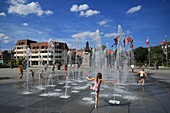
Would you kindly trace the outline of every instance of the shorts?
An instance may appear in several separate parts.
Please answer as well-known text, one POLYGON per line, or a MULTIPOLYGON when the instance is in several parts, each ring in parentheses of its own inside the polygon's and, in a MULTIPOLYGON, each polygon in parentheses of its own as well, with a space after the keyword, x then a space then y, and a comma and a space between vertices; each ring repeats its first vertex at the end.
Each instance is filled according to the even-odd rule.
POLYGON ((99 93, 100 92, 100 88, 99 88, 94 92, 99 93))
POLYGON ((144 76, 140 76, 141 79, 146 78, 144 76))

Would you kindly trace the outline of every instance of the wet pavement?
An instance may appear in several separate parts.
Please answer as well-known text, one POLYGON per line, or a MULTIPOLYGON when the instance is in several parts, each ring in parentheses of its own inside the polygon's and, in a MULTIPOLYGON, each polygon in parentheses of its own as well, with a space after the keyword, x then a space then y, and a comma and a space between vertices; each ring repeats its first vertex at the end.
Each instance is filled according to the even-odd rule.
POLYGON ((63 75, 61 79, 57 78, 53 84, 57 86, 49 86, 45 89, 41 89, 37 88, 39 80, 37 80, 39 71, 41 69, 34 69, 35 73, 35 84, 30 80, 28 89, 32 94, 23 94, 27 86, 26 82, 18 83, 18 74, 17 69, 0 69, 0 113, 170 113, 170 74, 169 76, 170 70, 153 70, 149 71, 148 79, 146 79, 145 87, 141 87, 141 84, 137 84, 135 80, 136 76, 132 79, 131 83, 124 85, 118 85, 122 87, 117 89, 118 90, 122 89, 122 97, 115 97, 115 99, 120 101, 120 104, 112 104, 108 101, 114 99, 113 94, 113 90, 114 85, 106 85, 102 84, 101 90, 99 98, 99 105, 97 109, 94 108, 94 95, 93 91, 89 90, 90 82, 81 77, 81 79, 77 81, 69 79, 68 85, 71 88, 67 88, 67 95, 71 96, 68 98, 59 98, 63 95, 65 95, 66 88, 63 88, 65 85, 65 78, 62 70, 56 71, 57 74, 63 75), (41 94, 48 94, 48 96, 41 96, 41 94), (74 91, 80 91, 78 92, 72 92, 74 91), (77 85, 72 83, 77 83, 77 85))

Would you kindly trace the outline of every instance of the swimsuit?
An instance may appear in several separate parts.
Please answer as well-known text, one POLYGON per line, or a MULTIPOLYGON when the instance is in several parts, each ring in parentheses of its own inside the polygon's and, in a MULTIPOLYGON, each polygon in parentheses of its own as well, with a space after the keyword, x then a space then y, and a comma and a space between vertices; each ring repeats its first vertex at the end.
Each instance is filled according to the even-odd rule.
POLYGON ((145 77, 144 76, 140 76, 141 79, 145 77))
POLYGON ((141 79, 144 78, 144 73, 140 73, 140 77, 141 79))
POLYGON ((96 81, 95 83, 92 87, 91 85, 91 89, 95 91, 97 93, 99 93, 100 89, 100 87, 101 81, 99 79, 98 84, 96 81))
POLYGON ((19 76, 20 79, 22 79, 22 73, 20 73, 19 76))

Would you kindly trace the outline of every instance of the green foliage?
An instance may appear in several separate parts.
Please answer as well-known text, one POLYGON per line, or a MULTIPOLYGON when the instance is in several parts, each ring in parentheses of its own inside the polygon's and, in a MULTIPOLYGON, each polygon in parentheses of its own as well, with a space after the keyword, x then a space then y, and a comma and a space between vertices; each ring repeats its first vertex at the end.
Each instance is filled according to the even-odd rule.
POLYGON ((22 65, 22 63, 24 59, 25 58, 21 57, 19 58, 18 59, 18 65, 22 65))
POLYGON ((159 46, 155 46, 157 47, 151 47, 150 56, 151 61, 151 65, 156 65, 154 64, 163 65, 165 61, 166 60, 165 55, 162 48, 159 46))
POLYGON ((140 48, 136 48, 134 51, 134 56, 136 63, 136 65, 145 65, 143 64, 147 63, 148 53, 148 49, 147 48, 139 47, 140 48))
POLYGON ((102 49, 103 51, 107 48, 106 47, 105 45, 102 45, 102 49))
MULTIPOLYGON (((140 47, 135 49, 134 52, 134 56, 136 63, 136 65, 144 65, 145 63, 149 64, 148 60, 149 61, 150 58, 150 66, 153 66, 157 64, 160 65, 165 65, 166 63, 166 56, 164 52, 163 48, 159 47, 161 46, 156 46, 154 47, 150 47, 150 51, 148 55, 148 48, 146 48, 140 47)), ((168 54, 170 54, 169 52, 168 54)))

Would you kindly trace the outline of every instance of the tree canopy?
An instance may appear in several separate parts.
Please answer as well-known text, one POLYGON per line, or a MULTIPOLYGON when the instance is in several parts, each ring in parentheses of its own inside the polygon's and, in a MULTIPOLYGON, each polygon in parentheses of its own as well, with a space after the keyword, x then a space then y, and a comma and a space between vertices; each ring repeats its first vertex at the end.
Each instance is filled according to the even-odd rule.
POLYGON ((136 65, 145 65, 143 64, 147 63, 148 53, 148 49, 146 48, 140 47, 135 49, 134 50, 134 56, 136 63, 136 65))

